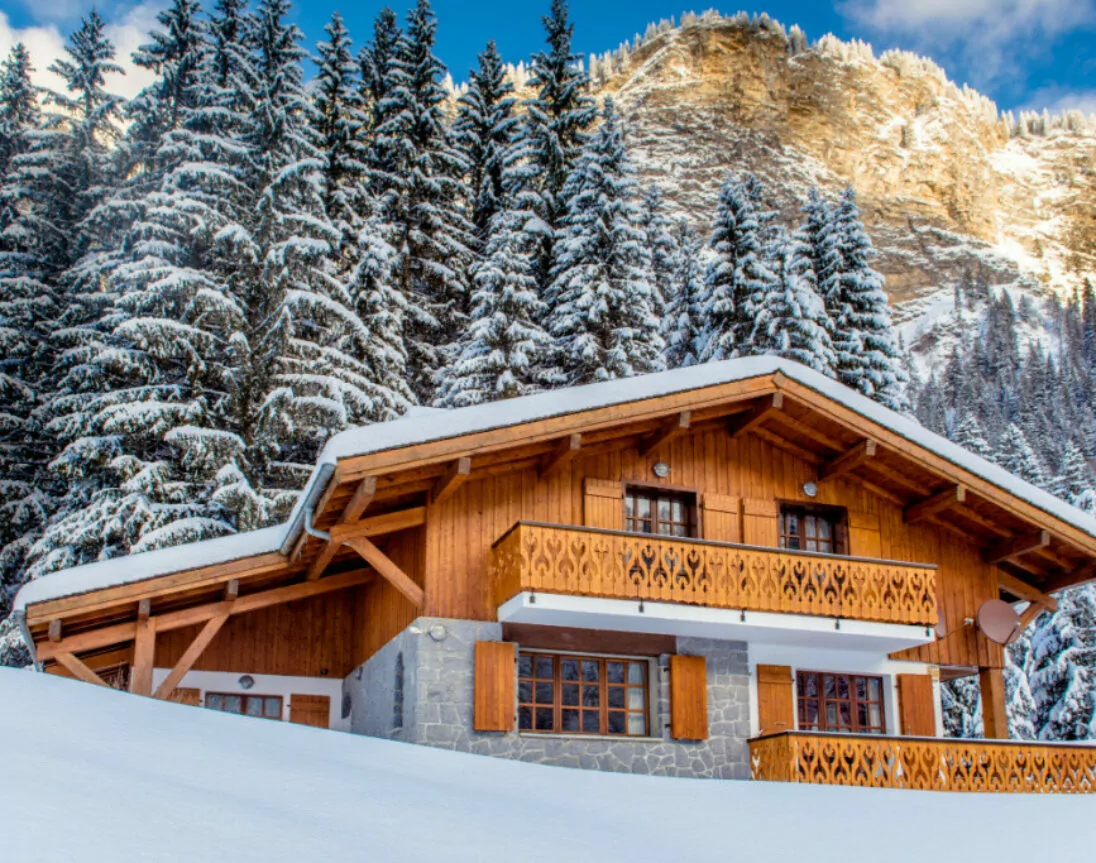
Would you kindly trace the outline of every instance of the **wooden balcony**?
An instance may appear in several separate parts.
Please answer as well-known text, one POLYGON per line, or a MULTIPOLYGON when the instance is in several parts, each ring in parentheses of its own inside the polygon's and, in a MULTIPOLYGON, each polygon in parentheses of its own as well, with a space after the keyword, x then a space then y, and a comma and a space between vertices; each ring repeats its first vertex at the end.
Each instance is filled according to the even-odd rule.
POLYGON ((525 591, 697 605, 715 608, 797 614, 925 626, 936 625, 935 569, 934 565, 865 559, 689 539, 681 539, 577 527, 520 522, 494 544, 492 559, 497 605, 525 591))
POLYGON ((806 732, 782 732, 749 741, 752 779, 819 784, 943 791, 1039 793, 1096 793, 1096 746, 1016 741, 897 737, 806 732))

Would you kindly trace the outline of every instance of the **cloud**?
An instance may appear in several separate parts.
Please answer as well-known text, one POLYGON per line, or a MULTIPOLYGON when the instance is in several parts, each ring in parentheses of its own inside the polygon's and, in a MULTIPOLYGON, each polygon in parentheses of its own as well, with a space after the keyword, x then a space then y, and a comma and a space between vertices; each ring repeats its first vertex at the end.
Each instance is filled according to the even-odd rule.
POLYGON ((973 81, 984 83, 1000 79, 1021 77, 1020 58, 1048 49, 1059 38, 1077 29, 1091 27, 1096 17, 1096 0, 842 0, 836 8, 843 17, 879 36, 902 38, 918 50, 942 52, 962 65, 973 81))
POLYGON ((1046 108, 1051 114, 1055 114, 1067 111, 1078 111, 1088 115, 1096 115, 1096 89, 1078 90, 1054 86, 1040 88, 1032 92, 1026 99, 1021 110, 1041 111, 1046 108))
MULTIPOLYGON (((161 6, 157 3, 132 6, 118 17, 107 21, 106 34, 116 48, 116 62, 126 71, 124 76, 113 75, 107 84, 109 91, 130 99, 155 79, 153 72, 134 65, 131 58, 132 51, 148 40, 148 33, 155 25, 155 17, 161 6)), ((48 23, 19 28, 13 27, 7 15, 0 10, 0 56, 6 57, 12 46, 21 41, 28 48, 35 70, 32 79, 36 85, 58 90, 64 86, 60 78, 48 70, 53 61, 64 54, 66 37, 56 23, 48 23)), ((51 0, 45 6, 57 9, 70 4, 51 0)), ((72 5, 85 6, 74 1, 72 5)))

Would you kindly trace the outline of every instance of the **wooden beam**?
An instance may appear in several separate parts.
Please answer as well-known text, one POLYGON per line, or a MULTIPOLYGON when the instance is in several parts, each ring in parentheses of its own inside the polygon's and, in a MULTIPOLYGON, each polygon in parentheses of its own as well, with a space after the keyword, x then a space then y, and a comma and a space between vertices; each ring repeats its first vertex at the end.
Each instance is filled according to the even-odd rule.
POLYGON ((341 543, 331 540, 326 543, 322 546, 310 565, 306 575, 306 581, 314 581, 318 580, 337 553, 341 547, 341 543))
POLYGON ((364 537, 352 537, 347 540, 347 544, 352 548, 394 587, 418 608, 423 607, 424 597, 423 589, 417 584, 368 539, 364 537))
POLYGON ((689 430, 691 423, 691 411, 686 410, 681 412, 675 417, 664 423, 659 430, 652 435, 642 440, 639 448, 641 455, 646 456, 657 450, 670 441, 682 435, 689 430))
POLYGON ((771 417, 783 410, 784 395, 780 392, 776 392, 761 401, 751 409, 733 417, 728 422, 727 428, 732 439, 737 438, 760 426, 771 417))
POLYGON ((468 477, 471 469, 471 459, 467 456, 462 456, 451 463, 444 473, 435 484, 432 491, 432 503, 437 504, 442 502, 455 493, 468 477))
POLYGON ((377 487, 377 476, 366 476, 358 485, 351 499, 340 518, 340 523, 350 523, 358 521, 371 503, 376 493, 377 487))
POLYGON ((984 735, 985 739, 1008 739, 1007 713, 1005 703, 1005 688, 1002 668, 981 668, 978 673, 982 699, 984 735))
POLYGON ((1046 610, 1039 602, 1031 602, 1025 610, 1020 614, 1019 623, 1019 630, 1021 633, 1037 618, 1039 614, 1046 610))
POLYGON ((369 537, 389 534, 423 525, 426 517, 426 507, 418 506, 366 518, 352 524, 338 525, 333 526, 330 532, 333 542, 343 543, 350 537, 369 537))
POLYGON ((1045 606, 1049 611, 1057 611, 1057 601, 1053 598, 1034 586, 1030 585, 1018 578, 998 569, 997 575, 999 587, 1016 598, 1045 606))
POLYGON ((813 465, 820 464, 823 460, 821 456, 806 448, 777 434, 767 427, 755 427, 751 433, 767 441, 776 447, 792 454, 813 465))
POLYGON ((772 415, 776 423, 789 429, 803 436, 815 441, 836 452, 840 452, 846 449, 846 445, 836 439, 790 415, 782 410, 772 415))
POLYGON ((224 609, 206 622, 203 628, 187 648, 176 664, 154 692, 154 697, 158 699, 166 699, 179 684, 194 664, 218 633, 230 616, 232 603, 224 603, 224 609))
POLYGON ((130 681, 130 692, 147 697, 152 694, 156 631, 156 619, 146 616, 138 619, 136 627, 134 648, 133 665, 130 681))
POLYGON ((542 458, 538 466, 538 479, 543 480, 553 473, 574 460, 580 453, 582 446, 582 435, 576 433, 568 436, 560 441, 549 454, 542 458))
POLYGON ((957 506, 952 509, 956 515, 962 518, 970 521, 1001 538, 1010 538, 1014 535, 1011 531, 990 519, 982 515, 968 506, 957 506))
POLYGON ((876 441, 869 439, 865 439, 837 457, 820 465, 818 475, 820 482, 834 479, 842 476, 854 470, 875 457, 877 449, 876 441))
POLYGON ((967 542, 977 542, 980 538, 957 524, 942 519, 936 516, 932 516, 924 520, 928 523, 939 529, 943 530, 967 542))
POLYGON ((138 601, 137 616, 139 620, 146 619, 151 615, 151 600, 148 598, 144 598, 138 601))
POLYGON ((1096 561, 1089 561, 1067 572, 1052 577, 1041 583, 1042 590, 1046 593, 1053 593, 1066 588, 1084 585, 1096 580, 1096 561))
POLYGON ((913 494, 923 498, 931 496, 931 490, 923 484, 909 477, 877 458, 870 464, 870 470, 903 487, 913 494))
POLYGON ((983 561, 990 564, 994 564, 1007 559, 1016 557, 1047 546, 1051 540, 1051 533, 1046 530, 1039 530, 1010 539, 997 542, 983 550, 982 555, 983 561))
POLYGON ((238 597, 239 589, 239 581, 236 579, 232 579, 225 583, 224 594, 224 600, 227 601, 233 600, 238 597))
POLYGON ((63 626, 61 618, 58 618, 51 621, 50 622, 48 630, 48 637, 50 642, 57 643, 61 641, 63 636, 63 626))
POLYGON ((954 506, 965 502, 966 496, 966 488, 961 485, 954 485, 928 498, 906 507, 903 514, 905 523, 915 523, 936 515, 954 506))
POLYGON ((60 664, 76 678, 88 683, 103 686, 107 685, 100 676, 89 668, 79 659, 71 653, 66 651, 58 651, 52 658, 60 664))
MULTIPOLYGON (((308 581, 241 596, 232 605, 232 614, 240 614, 369 583, 373 578, 372 570, 360 569, 326 577, 317 581, 308 581)), ((57 645, 45 641, 37 649, 37 657, 43 661, 53 659, 58 652, 80 653, 134 640, 136 635, 136 622, 131 621, 85 632, 65 638, 57 645)), ((164 632, 201 624, 215 616, 224 608, 225 602, 218 601, 155 616, 157 633, 164 632)))
POLYGON ((896 506, 901 507, 905 505, 906 501, 899 495, 888 489, 858 475, 852 474, 847 474, 845 479, 858 483, 866 490, 892 503, 896 506))

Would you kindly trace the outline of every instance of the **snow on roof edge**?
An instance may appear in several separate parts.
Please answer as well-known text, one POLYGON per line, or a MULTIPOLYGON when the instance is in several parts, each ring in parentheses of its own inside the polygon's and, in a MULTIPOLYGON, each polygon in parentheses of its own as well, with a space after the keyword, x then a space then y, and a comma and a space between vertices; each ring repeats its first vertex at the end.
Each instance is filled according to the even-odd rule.
POLYGON ((629 402, 640 401, 780 373, 915 443, 1096 538, 1096 519, 1042 490, 834 380, 797 363, 773 356, 753 356, 544 393, 454 410, 417 410, 398 420, 350 429, 332 437, 326 444, 288 522, 269 528, 85 565, 49 574, 24 585, 16 596, 15 610, 23 610, 30 604, 147 579, 179 571, 284 549, 295 533, 308 503, 321 490, 319 481, 339 460, 487 431, 629 402), (445 423, 435 422, 444 415, 445 423))

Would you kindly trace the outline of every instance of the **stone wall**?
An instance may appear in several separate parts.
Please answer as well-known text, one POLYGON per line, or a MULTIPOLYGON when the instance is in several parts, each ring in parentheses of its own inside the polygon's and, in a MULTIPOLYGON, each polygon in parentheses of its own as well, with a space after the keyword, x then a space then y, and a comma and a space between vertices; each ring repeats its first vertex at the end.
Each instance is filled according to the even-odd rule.
POLYGON ((501 641, 500 624, 450 619, 420 618, 346 678, 344 686, 351 703, 351 730, 359 733, 475 753, 548 764, 619 772, 691 777, 748 778, 749 695, 746 644, 739 642, 678 638, 678 653, 704 656, 707 660, 709 739, 697 742, 677 742, 669 737, 669 705, 668 656, 659 657, 652 686, 657 696, 650 738, 612 738, 600 736, 473 732, 474 648, 476 640, 501 641))

